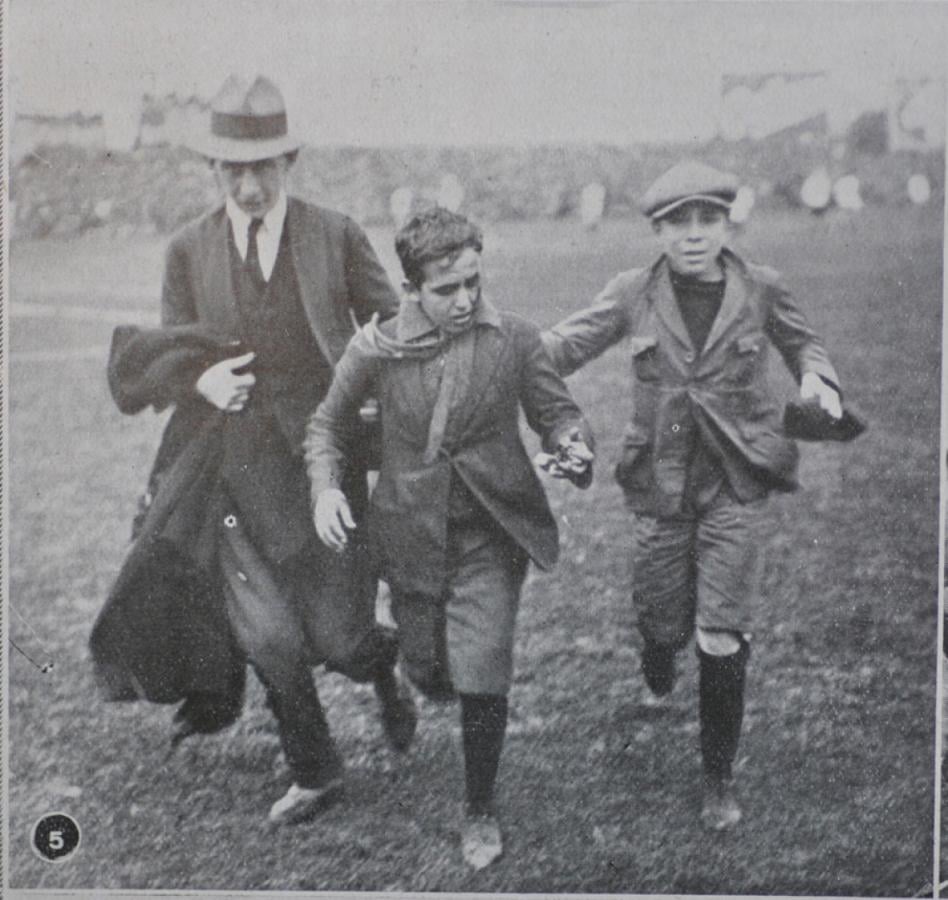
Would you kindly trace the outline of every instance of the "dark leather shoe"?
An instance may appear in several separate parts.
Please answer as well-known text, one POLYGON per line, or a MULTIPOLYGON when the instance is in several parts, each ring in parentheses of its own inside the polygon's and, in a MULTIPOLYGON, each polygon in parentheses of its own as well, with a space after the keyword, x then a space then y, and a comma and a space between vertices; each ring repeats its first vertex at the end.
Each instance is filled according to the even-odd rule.
POLYGON ((384 731, 389 744, 397 753, 404 753, 409 749, 417 729, 418 715, 412 695, 406 683, 395 674, 394 670, 389 670, 386 674, 375 681, 375 689, 379 702, 384 731))

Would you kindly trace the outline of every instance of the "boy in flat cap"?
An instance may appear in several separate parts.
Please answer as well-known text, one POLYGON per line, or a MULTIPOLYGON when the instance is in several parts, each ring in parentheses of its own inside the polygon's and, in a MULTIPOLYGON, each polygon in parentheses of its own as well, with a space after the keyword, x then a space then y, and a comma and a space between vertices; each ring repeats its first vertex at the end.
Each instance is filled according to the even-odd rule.
MULTIPOLYGON (((357 680, 374 682, 388 739, 397 751, 408 748, 417 716, 394 676, 397 641, 375 623, 376 582, 365 562, 366 546, 357 538, 342 555, 326 550, 313 529, 302 443, 306 421, 328 390, 334 368, 357 322, 395 314, 398 298, 360 227, 344 215, 286 196, 287 176, 300 144, 288 132, 284 100, 272 81, 231 77, 211 103, 210 137, 198 148, 211 162, 223 197, 220 206, 174 235, 168 248, 161 302, 162 329, 125 337, 110 372, 134 390, 132 408, 175 406, 152 477, 151 502, 129 559, 92 635, 92 649, 100 680, 113 698, 142 697, 167 703, 182 699, 179 736, 221 728, 239 715, 246 661, 257 671, 276 721, 293 784, 269 812, 274 824, 306 819, 340 797, 343 769, 312 678, 311 667, 322 663, 357 680), (153 644, 168 636, 174 652, 157 656, 147 645, 134 652, 136 634, 147 634, 153 644), (168 585, 173 596, 158 602, 159 585, 168 585), (153 602, 135 605, 144 590, 153 602), (159 619, 156 609, 175 610, 159 619), (187 598, 178 610, 173 597, 187 598)), ((366 462, 354 453, 341 477, 358 519, 367 500, 366 462)))
POLYGON ((519 409, 544 442, 546 471, 586 487, 591 478, 592 453, 582 416, 544 351, 538 329, 527 321, 496 309, 481 291, 481 231, 461 215, 436 207, 410 219, 397 235, 396 247, 405 275, 405 292, 397 318, 379 325, 373 321, 353 338, 338 366, 332 387, 310 422, 305 442, 317 533, 330 546, 341 552, 357 534, 341 478, 347 458, 357 450, 352 431, 362 399, 379 396, 383 436, 381 474, 370 502, 369 527, 381 574, 390 585, 403 662, 413 683, 432 700, 460 699, 466 797, 462 853, 470 866, 481 869, 502 854, 502 838, 493 807, 494 785, 506 728, 516 613, 529 558, 545 569, 555 562, 558 551, 557 529, 542 487, 523 446, 519 430, 519 409))
POLYGON ((768 348, 773 344, 800 385, 801 400, 820 407, 832 422, 842 417, 838 378, 822 344, 774 270, 745 261, 728 248, 728 212, 739 184, 734 176, 697 162, 682 162, 663 174, 643 195, 640 208, 651 221, 662 253, 650 266, 621 273, 608 284, 591 307, 566 318, 543 337, 560 374, 573 372, 625 337, 631 355, 633 412, 615 474, 633 514, 633 599, 644 644, 641 661, 645 682, 654 696, 668 695, 676 680, 675 658, 695 634, 700 667, 699 698, 700 742, 704 773, 703 823, 716 831, 736 824, 741 816, 731 773, 742 725, 745 670, 750 650, 751 608, 760 588, 765 500, 769 492, 796 490, 797 447, 782 431, 778 409, 767 382, 768 348))

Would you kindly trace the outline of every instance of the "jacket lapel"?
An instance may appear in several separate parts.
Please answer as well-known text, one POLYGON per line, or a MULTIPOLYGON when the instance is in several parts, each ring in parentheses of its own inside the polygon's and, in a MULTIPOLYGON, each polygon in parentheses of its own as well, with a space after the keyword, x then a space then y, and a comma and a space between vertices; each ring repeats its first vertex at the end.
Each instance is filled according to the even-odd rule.
POLYGON ((467 385, 467 389, 453 410, 449 423, 449 437, 456 440, 463 436, 479 410, 488 398, 510 339, 501 329, 489 326, 479 326, 475 336, 474 359, 467 385))
POLYGON ((327 267, 328 258, 321 235, 314 234, 315 224, 306 217, 304 204, 295 198, 289 196, 287 208, 287 224, 290 230, 290 246, 302 304, 314 336, 324 357, 334 366, 338 361, 338 354, 333 353, 329 335, 333 325, 333 316, 326 290, 330 282, 327 267))
POLYGON ((223 207, 209 221, 206 236, 206 245, 201 253, 204 293, 208 306, 208 314, 215 326, 229 333, 236 333, 239 328, 239 318, 235 301, 230 258, 230 227, 229 220, 223 207))
POLYGON ((648 295, 653 304, 658 316, 669 330, 685 348, 693 352, 694 348, 680 311, 671 282, 667 262, 658 268, 656 278, 652 280, 648 290, 648 295))
POLYGON ((400 417, 405 410, 415 421, 408 426, 411 433, 422 433, 426 435, 433 409, 434 400, 428 401, 421 369, 426 363, 426 359, 406 359, 395 364, 402 375, 394 380, 398 398, 394 406, 400 417))
POLYGON ((713 323, 704 347, 703 355, 709 353, 726 332, 731 324, 740 317, 746 303, 747 291, 745 281, 739 268, 734 263, 726 252, 723 257, 726 281, 725 292, 721 307, 713 323))

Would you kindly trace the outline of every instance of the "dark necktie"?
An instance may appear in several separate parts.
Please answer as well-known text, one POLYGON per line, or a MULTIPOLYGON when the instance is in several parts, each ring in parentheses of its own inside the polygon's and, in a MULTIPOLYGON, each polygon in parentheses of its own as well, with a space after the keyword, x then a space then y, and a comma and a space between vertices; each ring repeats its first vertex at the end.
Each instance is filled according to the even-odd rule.
POLYGON ((245 263, 248 271, 256 284, 261 287, 265 284, 265 280, 259 257, 257 242, 257 235, 264 221, 259 218, 252 218, 248 227, 248 236, 247 251, 245 263))

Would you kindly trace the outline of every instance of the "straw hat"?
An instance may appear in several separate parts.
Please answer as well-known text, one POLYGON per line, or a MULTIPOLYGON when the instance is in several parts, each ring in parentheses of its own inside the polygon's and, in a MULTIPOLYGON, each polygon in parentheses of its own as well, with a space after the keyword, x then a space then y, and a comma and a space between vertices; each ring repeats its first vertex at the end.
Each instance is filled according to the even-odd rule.
POLYGON ((277 157, 298 149, 301 143, 288 133, 286 110, 282 94, 273 82, 259 75, 250 83, 236 75, 231 75, 211 102, 210 135, 195 142, 194 149, 210 159, 234 162, 250 162, 277 157))

